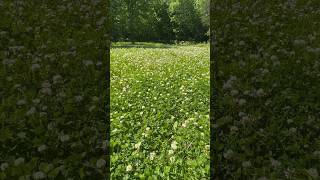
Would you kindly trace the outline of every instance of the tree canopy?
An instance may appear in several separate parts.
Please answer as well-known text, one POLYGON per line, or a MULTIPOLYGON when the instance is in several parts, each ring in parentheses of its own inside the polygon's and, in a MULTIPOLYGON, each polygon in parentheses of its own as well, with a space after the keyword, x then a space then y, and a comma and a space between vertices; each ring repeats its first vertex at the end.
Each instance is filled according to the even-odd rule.
POLYGON ((112 39, 114 41, 149 41, 162 42, 185 41, 192 41, 199 42, 208 40, 209 18, 209 0, 131 0, 111 0, 112 39))

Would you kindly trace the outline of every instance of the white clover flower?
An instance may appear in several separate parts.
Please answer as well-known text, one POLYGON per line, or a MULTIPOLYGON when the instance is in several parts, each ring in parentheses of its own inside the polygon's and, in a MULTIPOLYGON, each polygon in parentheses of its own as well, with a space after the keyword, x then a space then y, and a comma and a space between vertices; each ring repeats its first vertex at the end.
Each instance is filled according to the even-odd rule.
POLYGON ((84 98, 80 95, 76 96, 75 97, 75 101, 77 102, 81 102, 83 99, 84 98))
POLYGON ((229 80, 232 81, 236 81, 237 79, 237 77, 235 76, 230 76, 229 80))
POLYGON ((250 91, 248 90, 246 90, 242 93, 245 95, 249 95, 250 93, 250 91))
POLYGON ((19 132, 17 135, 18 137, 22 139, 26 137, 26 133, 24 132, 19 132))
POLYGON ((183 129, 184 128, 187 126, 188 122, 187 119, 182 125, 183 129))
POLYGON ((250 120, 249 116, 245 115, 247 116, 244 116, 241 118, 242 122, 249 121, 250 120))
POLYGON ((234 126, 231 126, 230 129, 230 131, 238 131, 238 127, 234 126))
POLYGON ((43 88, 50 88, 51 86, 51 84, 47 81, 46 81, 42 83, 41 86, 43 88))
POLYGON ((96 107, 97 106, 93 105, 89 107, 89 112, 92 112, 96 107))
POLYGON ((289 129, 289 132, 294 133, 296 133, 297 129, 293 127, 289 129))
POLYGON ((34 179, 37 179, 35 180, 39 179, 43 179, 47 176, 41 171, 37 171, 39 172, 35 172, 33 175, 34 179))
POLYGON ((238 94, 240 92, 237 90, 231 90, 231 95, 234 96, 238 94))
POLYGON ((266 106, 270 105, 272 103, 271 99, 268 99, 265 103, 266 106))
POLYGON ((84 60, 83 62, 85 66, 88 66, 93 65, 93 61, 89 60, 84 60))
POLYGON ((263 69, 262 72, 262 74, 268 74, 269 72, 269 70, 267 69, 263 69))
POLYGON ((4 65, 12 66, 15 62, 15 60, 13 59, 4 59, 3 62, 4 65))
POLYGON ((318 151, 314 151, 313 154, 314 155, 320 157, 320 151, 316 150, 318 151))
POLYGON ((168 152, 169 155, 171 155, 175 152, 174 151, 170 149, 168 152))
POLYGON ((258 59, 259 57, 259 55, 257 54, 250 54, 249 58, 252 59, 258 59))
POLYGON ((317 170, 318 169, 312 168, 311 168, 307 170, 309 175, 313 177, 314 179, 318 179, 319 178, 319 174, 317 170))
POLYGON ((9 164, 7 163, 2 163, 0 167, 1 170, 3 171, 8 168, 9 164))
POLYGON ((14 79, 10 76, 5 78, 7 79, 6 80, 10 82, 11 81, 14 79))
POLYGON ((230 159, 232 157, 233 153, 233 151, 229 149, 228 151, 223 153, 223 157, 227 159, 230 159))
POLYGON ((23 163, 25 162, 23 161, 25 161, 23 157, 21 157, 19 158, 14 161, 14 165, 17 166, 23 163))
POLYGON ((275 55, 273 55, 269 58, 273 61, 277 61, 279 58, 275 55))
POLYGON ((155 152, 151 152, 150 155, 150 160, 153 160, 156 155, 156 153, 155 152))
POLYGON ((136 143, 134 146, 136 149, 139 149, 141 145, 141 142, 136 143))
POLYGON ((223 84, 223 89, 231 89, 232 87, 232 82, 230 81, 228 81, 223 84))
POLYGON ((106 161, 104 159, 100 159, 98 160, 97 160, 96 164, 97 168, 101 168, 105 166, 106 165, 106 161))
POLYGON ((146 127, 146 131, 149 131, 150 129, 150 127, 146 127))
POLYGON ((301 40, 297 39, 298 40, 294 40, 294 45, 299 46, 303 46, 307 43, 306 42, 305 40, 301 40))
POLYGON ((318 55, 320 54, 320 48, 316 48, 313 50, 313 54, 314 53, 318 55))
POLYGON ((44 87, 46 88, 42 88, 40 92, 43 94, 50 95, 52 94, 52 92, 51 88, 44 87))
POLYGON ((29 115, 27 116, 34 114, 36 112, 36 108, 35 107, 31 107, 27 112, 26 115, 29 115))
POLYGON ((64 68, 68 67, 69 66, 68 63, 65 63, 61 66, 64 68))
POLYGON ((40 112, 39 116, 40 114, 40 117, 44 117, 48 114, 45 112, 40 112))
POLYGON ((287 122, 288 124, 289 122, 289 124, 293 122, 293 120, 292 119, 288 119, 287 122))
POLYGON ((104 22, 106 18, 104 17, 101 18, 95 23, 99 26, 103 25, 104 22))
POLYGON ((62 98, 66 97, 66 93, 62 92, 61 92, 57 95, 62 98))
POLYGON ((59 82, 61 82, 59 81, 63 78, 62 77, 61 75, 57 75, 53 76, 53 83, 55 84, 59 82))
POLYGON ((73 148, 77 146, 77 143, 73 142, 70 147, 73 148))
POLYGON ((281 165, 281 162, 277 161, 278 160, 271 159, 270 162, 271 160, 271 164, 273 167, 277 167, 281 165))
POLYGON ((269 179, 265 177, 261 177, 257 180, 267 180, 269 179))
POLYGON ((273 66, 277 66, 280 65, 280 61, 274 61, 273 66))
POLYGON ((65 142, 69 140, 70 139, 69 135, 62 135, 61 137, 60 135, 60 140, 61 142, 65 142))
POLYGON ((106 150, 108 147, 108 141, 103 141, 101 147, 102 149, 106 150))
POLYGON ((26 100, 22 99, 20 100, 18 100, 16 104, 20 106, 21 106, 26 104, 26 100))
POLYGON ((245 42, 241 40, 239 43, 240 47, 241 46, 245 45, 245 42))
POLYGON ((100 100, 99 99, 97 96, 93 96, 92 99, 92 101, 96 102, 100 100))
POLYGON ((102 65, 102 63, 103 62, 99 61, 96 63, 96 67, 97 65, 98 67, 102 65))
POLYGON ((210 145, 205 145, 205 149, 209 150, 210 149, 210 145))
POLYGON ((173 155, 171 158, 170 156, 170 161, 173 162, 175 161, 175 157, 173 155))
POLYGON ((129 164, 126 168, 127 173, 128 172, 132 171, 133 167, 129 164))
POLYGON ((37 150, 40 152, 41 152, 47 149, 47 146, 46 145, 43 145, 39 146, 37 150))
POLYGON ((251 162, 249 161, 244 161, 243 163, 242 161, 242 165, 245 169, 246 168, 251 166, 251 162))
POLYGON ((1 30, 0 35, 6 35, 8 33, 6 31, 2 31, 1 30))
POLYGON ((31 101, 35 104, 39 104, 40 103, 40 99, 37 98, 31 101))
POLYGON ((174 150, 178 149, 177 148, 177 142, 175 141, 174 140, 171 144, 171 148, 174 150))
POLYGON ((261 88, 257 90, 256 93, 257 96, 260 97, 264 95, 264 90, 261 88))
POLYGON ((41 66, 39 64, 35 63, 36 64, 32 64, 30 69, 33 71, 37 70, 38 68, 39 70, 41 66))
POLYGON ((238 50, 236 50, 234 54, 236 56, 238 56, 242 53, 238 50))
POLYGON ((246 100, 244 99, 239 99, 238 103, 241 107, 242 106, 245 104, 246 104, 246 100))
POLYGON ((51 130, 55 127, 55 123, 54 122, 50 122, 47 126, 48 129, 51 130))

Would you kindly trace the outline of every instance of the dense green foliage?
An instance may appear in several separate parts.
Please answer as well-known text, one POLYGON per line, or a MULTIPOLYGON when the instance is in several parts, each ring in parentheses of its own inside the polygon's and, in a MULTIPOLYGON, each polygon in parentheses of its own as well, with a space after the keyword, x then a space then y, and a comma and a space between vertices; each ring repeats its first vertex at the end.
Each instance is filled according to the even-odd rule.
POLYGON ((207 44, 191 45, 172 45, 141 43, 134 45, 118 43, 111 49, 111 150, 111 171, 113 179, 209 179, 209 48, 207 44))
POLYGON ((214 121, 213 127, 214 135, 214 141, 212 145, 216 162, 215 170, 219 179, 319 179, 320 161, 320 113, 320 45, 320 2, 300 0, 292 1, 226 1, 212 0, 212 11, 211 18, 213 39, 212 44, 212 60, 215 64, 211 74, 217 72, 217 78, 213 79, 218 91, 212 93, 218 97, 213 101, 214 121))
POLYGON ((108 174, 105 136, 106 132, 106 101, 107 97, 106 84, 106 76, 108 38, 106 22, 108 1, 87 0, 81 1, 37 1, 5 0, 0 2, 0 132, 0 179, 105 179, 108 174))
POLYGON ((209 0, 128 0, 111 0, 112 41, 148 41, 171 42, 176 40, 179 41, 206 41, 208 38, 207 32, 209 27, 209 0))

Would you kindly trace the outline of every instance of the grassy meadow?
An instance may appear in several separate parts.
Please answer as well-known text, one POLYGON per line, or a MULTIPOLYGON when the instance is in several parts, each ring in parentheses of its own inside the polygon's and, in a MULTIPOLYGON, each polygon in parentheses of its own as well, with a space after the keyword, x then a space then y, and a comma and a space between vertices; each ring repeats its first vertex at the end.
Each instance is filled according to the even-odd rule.
POLYGON ((184 179, 209 179, 209 143, 210 139, 209 126, 209 44, 198 44, 168 45, 152 43, 137 43, 133 45, 125 43, 115 43, 111 49, 111 167, 112 179, 165 179, 169 178, 184 179))

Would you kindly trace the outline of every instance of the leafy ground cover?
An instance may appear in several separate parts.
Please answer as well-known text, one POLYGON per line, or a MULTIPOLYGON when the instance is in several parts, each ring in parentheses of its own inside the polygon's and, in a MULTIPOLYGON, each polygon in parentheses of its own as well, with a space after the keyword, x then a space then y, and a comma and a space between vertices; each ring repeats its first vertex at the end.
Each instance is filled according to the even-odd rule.
POLYGON ((212 0, 211 7, 212 33, 216 39, 212 45, 213 60, 217 61, 219 78, 215 84, 220 90, 216 101, 217 111, 214 127, 217 133, 214 145, 215 155, 219 164, 216 168, 221 179, 319 179, 320 161, 320 138, 319 134, 320 124, 320 85, 319 81, 320 75, 320 37, 319 24, 320 20, 319 1, 283 1, 279 2, 263 1, 253 1, 229 2, 212 0))
POLYGON ((188 44, 180 45, 169 45, 150 43, 139 43, 132 45, 125 43, 115 43, 111 50, 111 171, 113 179, 168 179, 208 179, 209 169, 209 50, 208 44, 202 44, 192 45, 188 44))
POLYGON ((93 1, 89 0, 79 2, 69 1, 32 1, 6 0, 0 2, 0 154, 0 179, 105 179, 108 175, 106 148, 107 144, 105 136, 107 129, 107 115, 106 111, 107 97, 106 72, 108 52, 108 39, 106 20, 108 1, 93 1))

